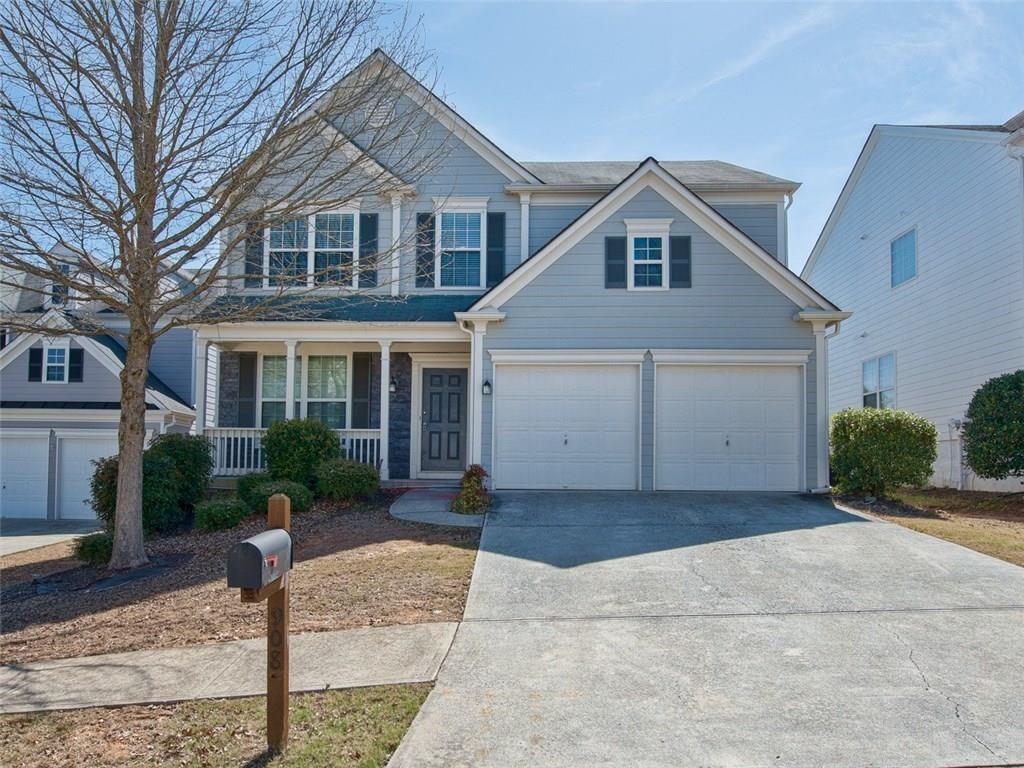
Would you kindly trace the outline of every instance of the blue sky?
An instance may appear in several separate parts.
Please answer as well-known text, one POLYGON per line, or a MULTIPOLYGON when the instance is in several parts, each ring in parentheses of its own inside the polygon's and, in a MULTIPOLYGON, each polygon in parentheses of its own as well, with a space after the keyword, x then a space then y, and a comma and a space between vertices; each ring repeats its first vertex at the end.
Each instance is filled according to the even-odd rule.
POLYGON ((453 106, 517 160, 640 160, 649 155, 665 160, 722 159, 803 182, 790 211, 790 266, 799 272, 873 123, 1001 123, 1024 108, 1024 4, 913 3, 815 4, 780 3, 500 2, 418 2, 411 9, 422 18, 424 42, 437 56, 441 87, 453 106))

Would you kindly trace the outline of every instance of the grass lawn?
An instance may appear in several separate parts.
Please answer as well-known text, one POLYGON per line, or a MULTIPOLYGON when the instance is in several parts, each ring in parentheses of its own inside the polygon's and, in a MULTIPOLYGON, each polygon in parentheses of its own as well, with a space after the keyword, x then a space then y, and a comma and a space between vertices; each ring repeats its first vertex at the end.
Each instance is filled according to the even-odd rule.
POLYGON ((911 529, 953 542, 1015 564, 1024 567, 1024 493, 998 493, 959 491, 952 489, 903 489, 893 494, 892 500, 878 501, 869 505, 855 498, 844 498, 839 501, 911 529))
POLYGON ((369 768, 384 766, 403 736, 430 689, 430 683, 366 688, 291 695, 289 748, 283 756, 265 754, 265 698, 196 701, 179 704, 82 709, 72 711, 0 716, 0 749, 6 765, 28 768, 78 768, 82 766, 243 766, 369 768))
MULTIPOLYGON (((266 632, 261 608, 240 603, 238 591, 227 589, 224 573, 226 551, 236 542, 265 529, 265 518, 253 517, 232 530, 213 533, 189 532, 146 542, 154 571, 144 578, 108 589, 109 570, 85 566, 72 558, 68 543, 0 557, 0 663, 6 664, 114 652, 172 647, 261 636, 266 632)), ((461 620, 480 533, 476 530, 428 526, 392 519, 387 512, 391 498, 383 495, 378 502, 346 507, 326 503, 292 517, 296 560, 292 578, 292 633, 381 625, 461 620)))

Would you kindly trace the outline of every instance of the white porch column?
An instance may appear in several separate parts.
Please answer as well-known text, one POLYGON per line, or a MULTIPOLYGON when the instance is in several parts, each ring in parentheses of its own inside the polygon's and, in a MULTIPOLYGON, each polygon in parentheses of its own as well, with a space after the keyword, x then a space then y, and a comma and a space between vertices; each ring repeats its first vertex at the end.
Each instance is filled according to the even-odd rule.
POLYGON ((486 323, 474 324, 471 336, 470 418, 470 464, 480 464, 482 460, 482 414, 483 406, 482 397, 483 369, 483 339, 486 332, 486 323))
POLYGON ((391 198, 392 209, 391 232, 391 253, 390 294, 397 297, 400 292, 400 273, 401 251, 400 245, 401 233, 401 196, 395 193, 391 198))
POLYGON ((295 340, 285 340, 286 352, 286 398, 285 419, 294 419, 295 387, 296 347, 298 342, 295 340))
POLYGON ((206 424, 206 397, 208 370, 208 356, 209 340, 197 338, 195 342, 194 353, 194 394, 196 418, 195 425, 196 435, 203 434, 206 424))
POLYGON ((520 247, 520 262, 526 261, 529 255, 529 228, 530 206, 531 193, 520 193, 521 208, 520 247))
POLYGON ((380 369, 380 424, 379 428, 380 442, 380 479, 389 480, 389 423, 390 401, 390 356, 391 340, 379 340, 381 352, 380 369))

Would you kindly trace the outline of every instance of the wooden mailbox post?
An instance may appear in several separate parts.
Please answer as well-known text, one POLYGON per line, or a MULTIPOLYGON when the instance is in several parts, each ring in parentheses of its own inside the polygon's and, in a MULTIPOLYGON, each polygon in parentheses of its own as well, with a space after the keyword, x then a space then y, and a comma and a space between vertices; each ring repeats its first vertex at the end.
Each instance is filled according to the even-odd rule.
MULTIPOLYGON (((241 602, 246 603, 268 602, 267 619, 267 742, 270 750, 281 753, 286 747, 289 729, 288 708, 289 682, 289 576, 287 569, 280 577, 260 588, 241 588, 241 602)), ((268 529, 282 529, 290 534, 290 498, 283 494, 275 494, 270 498, 268 506, 268 529)))

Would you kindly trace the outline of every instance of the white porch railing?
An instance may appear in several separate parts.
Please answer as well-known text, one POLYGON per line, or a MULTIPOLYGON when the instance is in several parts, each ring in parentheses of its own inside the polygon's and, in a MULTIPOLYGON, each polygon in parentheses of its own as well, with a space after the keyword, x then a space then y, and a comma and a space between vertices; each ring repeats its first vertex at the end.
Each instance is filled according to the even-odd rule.
MULTIPOLYGON (((214 456, 214 476, 237 476, 265 470, 265 458, 262 446, 262 438, 266 430, 255 428, 207 428, 203 432, 212 443, 214 456)), ((379 467, 381 458, 380 445, 380 431, 376 429, 356 429, 352 430, 335 430, 341 445, 341 455, 357 462, 379 467)))

